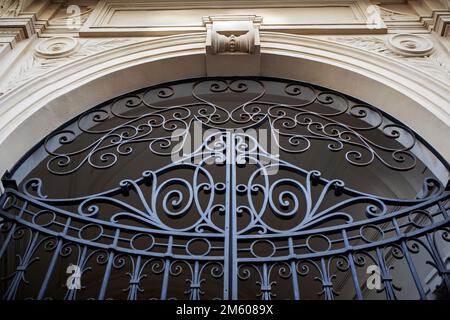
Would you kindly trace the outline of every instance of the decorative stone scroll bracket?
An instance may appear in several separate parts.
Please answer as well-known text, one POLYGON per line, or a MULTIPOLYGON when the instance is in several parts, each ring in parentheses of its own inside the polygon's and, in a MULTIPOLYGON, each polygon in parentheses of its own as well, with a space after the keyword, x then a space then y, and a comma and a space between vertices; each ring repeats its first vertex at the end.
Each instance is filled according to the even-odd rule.
POLYGON ((206 43, 206 68, 208 76, 241 75, 259 75, 260 63, 260 42, 259 29, 262 21, 262 17, 251 15, 223 15, 219 16, 211 16, 203 17, 203 22, 207 30, 206 43))

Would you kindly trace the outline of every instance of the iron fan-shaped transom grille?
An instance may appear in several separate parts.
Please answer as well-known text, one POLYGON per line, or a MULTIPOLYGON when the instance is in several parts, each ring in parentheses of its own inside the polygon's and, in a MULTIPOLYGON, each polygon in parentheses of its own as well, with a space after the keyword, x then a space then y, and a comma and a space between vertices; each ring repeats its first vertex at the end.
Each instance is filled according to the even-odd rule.
POLYGON ((435 298, 448 295, 450 284, 448 264, 449 241, 448 192, 443 187, 440 176, 448 174, 448 167, 414 132, 374 107, 339 93, 308 84, 286 80, 259 78, 207 78, 166 84, 144 89, 115 99, 92 109, 52 133, 14 168, 13 173, 2 181, 7 188, 1 197, 1 294, 4 299, 149 299, 256 299, 360 299, 435 298), (78 267, 81 287, 71 288, 67 281, 69 265, 78 267), (367 285, 370 270, 376 270, 381 285, 374 289, 367 285), (430 169, 428 163, 439 163, 430 169))

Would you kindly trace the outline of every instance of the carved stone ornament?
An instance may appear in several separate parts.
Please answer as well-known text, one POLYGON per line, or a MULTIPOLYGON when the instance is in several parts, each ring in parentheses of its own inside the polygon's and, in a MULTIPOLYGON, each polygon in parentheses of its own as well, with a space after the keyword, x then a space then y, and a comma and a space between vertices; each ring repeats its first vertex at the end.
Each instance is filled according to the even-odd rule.
POLYGON ((50 38, 40 42, 35 48, 35 52, 38 56, 46 58, 59 58, 67 56, 71 54, 78 49, 78 43, 77 39, 71 37, 63 36, 58 36, 56 37, 50 38))
POLYGON ((380 14, 383 20, 388 21, 405 21, 418 20, 420 17, 416 15, 403 12, 394 10, 390 10, 379 5, 377 7, 379 8, 380 14))
POLYGON ((418 35, 412 34, 395 34, 387 39, 387 45, 390 50, 400 55, 408 57, 421 57, 428 56, 432 53, 434 49, 434 45, 430 40, 418 35))
POLYGON ((239 53, 245 53, 250 54, 254 53, 258 54, 260 50, 259 28, 262 18, 253 15, 249 16, 241 16, 228 15, 224 16, 212 16, 204 17, 203 21, 207 29, 206 50, 208 54, 239 53))
MULTIPOLYGON (((41 76, 46 73, 54 70, 66 64, 85 57, 133 43, 139 42, 139 39, 127 38, 105 39, 71 39, 77 43, 74 50, 64 50, 64 54, 58 52, 58 45, 53 46, 53 50, 48 48, 50 44, 60 43, 58 41, 50 42, 53 38, 44 41, 36 46, 33 54, 28 54, 18 63, 19 67, 10 74, 5 83, 6 85, 0 89, 0 96, 16 88, 19 88, 26 83, 31 80, 41 76), (53 54, 48 55, 50 49, 53 54)), ((67 44, 72 43, 68 39, 67 44)), ((56 37, 57 40, 63 37, 56 37)))
POLYGON ((24 2, 23 0, 0 0, 0 17, 9 17, 7 18, 17 17, 22 9, 24 2))
MULTIPOLYGON (((329 37, 328 40, 348 45, 359 48, 363 50, 379 54, 396 60, 402 63, 408 64, 409 67, 418 69, 423 72, 431 76, 435 79, 439 80, 447 84, 450 80, 450 61, 448 55, 444 52, 432 49, 428 52, 419 54, 419 53, 412 54, 411 52, 412 48, 403 49, 402 51, 393 47, 389 42, 389 38, 385 39, 381 37, 369 36, 352 36, 348 37, 329 37), (406 53, 406 50, 410 50, 409 54, 406 53)), ((413 47, 414 43, 409 44, 404 42, 401 46, 409 47, 413 47)), ((400 35, 395 35, 393 40, 398 40, 400 35)), ((432 45, 430 40, 424 39, 428 42, 432 45)), ((407 35, 411 36, 415 37, 415 35, 407 35)), ((419 37, 422 41, 423 38, 419 37)))

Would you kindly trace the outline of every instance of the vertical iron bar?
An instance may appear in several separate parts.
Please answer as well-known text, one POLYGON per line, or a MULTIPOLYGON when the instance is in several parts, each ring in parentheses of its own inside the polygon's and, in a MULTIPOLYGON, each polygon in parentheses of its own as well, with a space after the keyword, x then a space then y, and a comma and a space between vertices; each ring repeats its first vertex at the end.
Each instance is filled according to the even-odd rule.
POLYGON ((27 246, 22 257, 20 257, 20 261, 16 268, 15 272, 10 284, 3 297, 4 300, 14 300, 21 283, 26 281, 24 276, 31 260, 37 245, 38 245, 38 239, 40 234, 37 232, 35 232, 33 237, 33 231, 30 237, 30 241, 27 246))
POLYGON ((127 299, 128 300, 137 300, 137 297, 140 277, 139 275, 139 271, 141 267, 141 257, 142 256, 138 255, 136 260, 136 264, 134 266, 132 273, 130 273, 129 289, 129 293, 127 299))
MULTIPOLYGON (((87 246, 85 245, 81 254, 78 259, 77 264, 81 270, 81 275, 82 275, 85 263, 87 252, 87 246)), ((67 294, 66 292, 65 300, 75 300, 76 298, 77 289, 68 289, 67 294)))
POLYGON ((225 234, 224 243, 224 287, 223 292, 224 300, 230 299, 230 254, 230 219, 230 207, 229 203, 230 195, 230 190, 229 186, 230 184, 229 179, 230 175, 229 160, 230 154, 229 132, 227 132, 226 139, 227 139, 226 144, 227 147, 225 151, 226 153, 226 178, 225 185, 226 183, 225 200, 225 219, 224 236, 225 234))
POLYGON ((236 201, 236 165, 237 167, 236 158, 236 144, 235 136, 230 133, 231 140, 230 145, 232 146, 231 153, 231 180, 231 184, 230 188, 231 192, 231 224, 230 228, 231 238, 231 267, 232 273, 231 273, 232 299, 234 300, 238 299, 237 268, 237 230, 236 201))
POLYGON ((395 294, 393 289, 392 286, 389 272, 386 267, 383 255, 383 254, 378 246, 376 249, 377 258, 379 263, 380 270, 381 268, 382 279, 385 286, 386 294, 388 300, 394 300, 395 298, 395 294))
POLYGON ((289 252, 292 257, 291 260, 290 265, 292 277, 292 282, 294 294, 294 299, 296 300, 300 300, 300 294, 298 281, 298 277, 294 258, 295 254, 294 248, 293 241, 292 237, 289 237, 288 240, 289 252))
POLYGON ((196 260, 194 263, 194 269, 191 271, 193 272, 192 276, 191 287, 190 285, 191 294, 190 296, 191 300, 200 300, 200 278, 199 269, 200 269, 198 260, 197 262, 196 260))
POLYGON ((446 268, 446 267, 443 262, 439 252, 435 245, 435 244, 429 233, 426 233, 426 235, 427 241, 430 247, 432 257, 436 265, 438 274, 442 278, 445 285, 447 289, 447 291, 450 295, 450 281, 449 276, 447 272, 445 272, 446 268))
MULTIPOLYGON (((414 263, 410 254, 407 246, 405 240, 401 240, 401 247, 402 249, 407 262, 408 266, 413 277, 414 282, 417 289, 420 297, 422 300, 426 300, 426 295, 421 283, 421 281, 416 269, 414 263)), ((396 231, 397 236, 399 237, 403 236, 403 232, 401 231, 396 218, 394 217, 392 220, 394 226, 396 231)))
MULTIPOLYGON (((352 253, 350 251, 347 256, 348 262, 350 267, 352 279, 354 284, 355 289, 355 293, 358 300, 363 300, 363 296, 361 291, 355 265, 353 259, 352 253)), ((344 242, 345 248, 349 251, 351 250, 351 246, 348 240, 347 233, 345 229, 342 230, 342 235, 344 242)))
POLYGON ((326 300, 334 300, 332 289, 332 285, 330 277, 329 277, 325 262, 325 259, 322 257, 320 261, 321 261, 322 276, 322 284, 326 300))
POLYGON ((98 300, 103 300, 105 299, 106 291, 110 276, 114 259, 115 257, 115 252, 113 251, 116 247, 117 245, 120 232, 120 229, 117 228, 115 234, 112 246, 113 248, 109 253, 108 257, 108 261, 106 266, 104 275, 101 287, 98 298, 98 300))
MULTIPOLYGON (((15 222, 11 227, 10 231, 9 231, 4 243, 3 244, 0 250, 0 259, 1 259, 8 246, 11 239, 17 227, 17 223, 15 222)), ((26 207, 28 205, 28 201, 24 201, 24 202, 18 215, 17 214, 17 218, 21 218, 22 217, 26 207)))
MULTIPOLYGON (((171 263, 170 259, 166 258, 165 260, 163 281, 162 285, 161 294, 161 300, 163 300, 167 299, 167 291, 170 274, 170 271, 171 263)), ((171 255, 172 253, 173 238, 171 235, 168 240, 167 255, 171 255)))
MULTIPOLYGON (((44 298, 45 292, 48 286, 49 281, 51 276, 52 275, 58 258, 63 244, 63 240, 62 239, 58 239, 58 243, 54 253, 53 254, 51 261, 48 268, 44 279, 38 294, 37 300, 40 300, 44 298)), ((65 226, 63 230, 62 235, 66 234, 71 223, 71 218, 69 217, 68 216, 65 226)))
POLYGON ((270 300, 271 298, 271 292, 270 277, 268 271, 267 263, 263 263, 262 268, 263 266, 261 277, 262 275, 261 282, 261 299, 264 300, 270 300))
POLYGON ((235 150, 235 136, 227 130, 226 135, 226 197, 225 201, 226 213, 225 229, 224 258, 225 269, 224 278, 224 299, 237 299, 237 256, 236 223, 236 207, 235 191, 236 167, 235 150))

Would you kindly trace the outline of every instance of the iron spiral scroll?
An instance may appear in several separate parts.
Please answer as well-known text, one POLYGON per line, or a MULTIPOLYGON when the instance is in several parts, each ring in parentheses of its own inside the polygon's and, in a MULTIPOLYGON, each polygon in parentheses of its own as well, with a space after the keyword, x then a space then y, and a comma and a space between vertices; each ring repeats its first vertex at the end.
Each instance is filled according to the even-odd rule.
POLYGON ((9 182, 16 176, 24 177, 6 189, 0 199, 1 229, 0 255, 3 299, 154 299, 393 299, 410 298, 427 299, 437 292, 444 297, 449 297, 450 283, 448 257, 450 245, 449 192, 435 176, 424 177, 410 198, 374 194, 370 188, 361 191, 364 182, 349 186, 344 179, 328 177, 330 172, 301 165, 308 154, 331 157, 344 166, 358 170, 372 170, 381 176, 388 174, 416 175, 423 163, 416 153, 424 145, 414 132, 374 107, 336 92, 300 82, 263 78, 206 78, 161 85, 137 91, 91 109, 51 134, 16 167, 9 182), (66 197, 60 195, 54 181, 68 182, 91 173, 93 180, 110 175, 117 179, 91 192, 85 181, 77 182, 66 197), (66 286, 66 268, 71 264, 80 267, 82 288, 72 290, 66 286), (378 267, 382 287, 371 292, 366 285, 368 266, 378 267), (197 124, 207 132, 191 152, 184 152, 197 124), (267 129, 270 143, 265 145, 254 131, 267 129), (123 163, 141 156, 138 168, 123 163))

